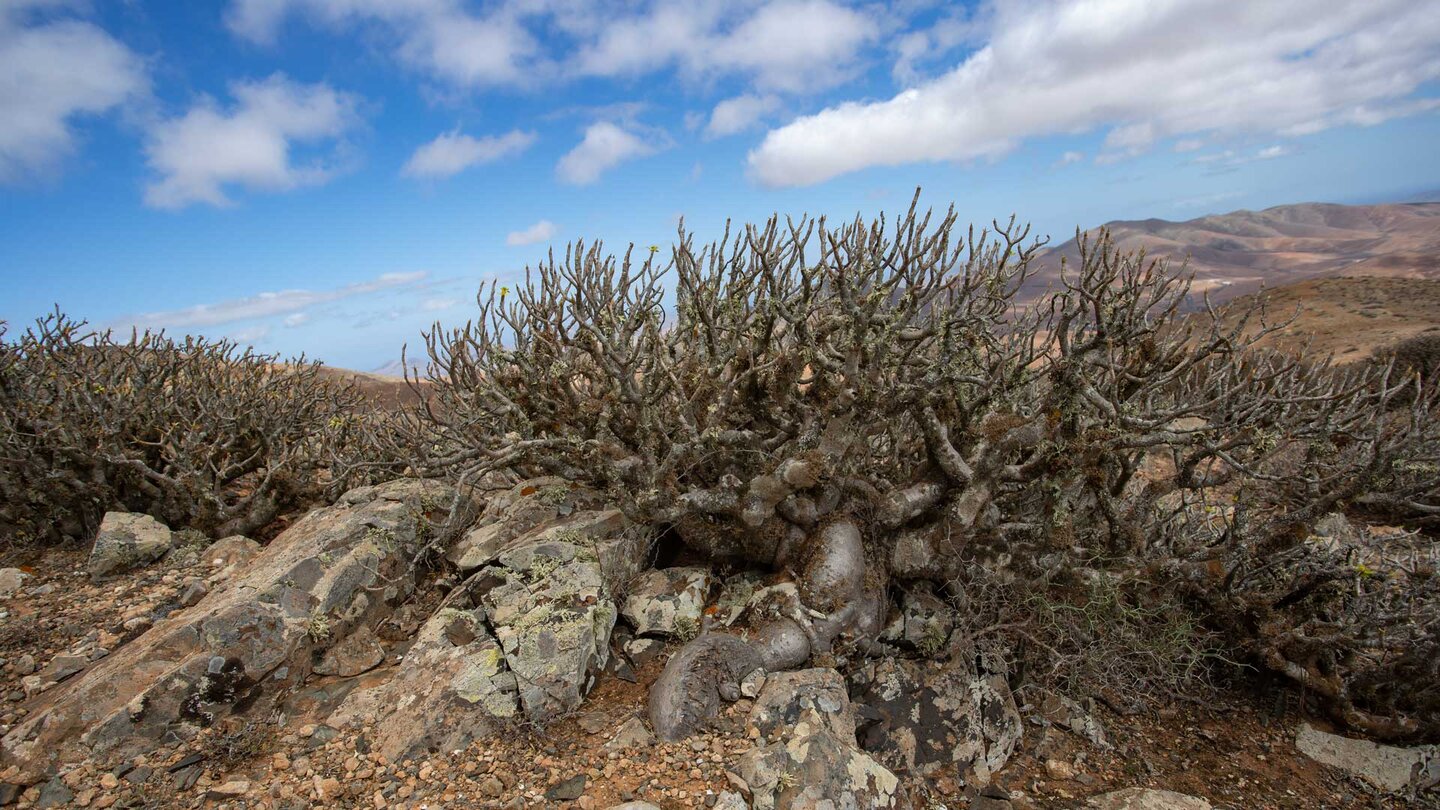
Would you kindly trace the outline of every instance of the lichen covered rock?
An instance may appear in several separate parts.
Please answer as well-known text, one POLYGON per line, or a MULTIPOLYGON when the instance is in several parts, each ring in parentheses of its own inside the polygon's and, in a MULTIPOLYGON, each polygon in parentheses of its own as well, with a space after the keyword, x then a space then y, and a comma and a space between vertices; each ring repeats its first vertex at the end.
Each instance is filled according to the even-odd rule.
POLYGON ((148 515, 135 513, 107 512, 103 517, 86 567, 92 579, 98 581, 150 563, 163 557, 172 547, 172 534, 169 528, 148 515))
POLYGON ((698 634, 707 595, 711 585, 710 572, 705 568, 688 567, 684 568, 652 569, 639 574, 630 584, 620 613, 633 625, 637 634, 677 637, 687 640, 698 634))

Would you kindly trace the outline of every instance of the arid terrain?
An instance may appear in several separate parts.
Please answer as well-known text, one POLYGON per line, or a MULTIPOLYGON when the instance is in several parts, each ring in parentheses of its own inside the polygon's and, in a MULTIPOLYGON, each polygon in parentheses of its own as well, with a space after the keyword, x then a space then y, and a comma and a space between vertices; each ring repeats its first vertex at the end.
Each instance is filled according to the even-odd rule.
MULTIPOLYGON (((1209 293, 1216 303, 1259 291, 1262 286, 1273 289, 1313 279, 1341 276, 1407 279, 1440 279, 1440 202, 1358 206, 1313 203, 1279 206, 1259 211, 1239 211, 1178 222, 1156 219, 1105 223, 1121 250, 1145 249, 1151 256, 1186 261, 1196 278, 1195 293, 1209 293)), ((1079 245, 1073 238, 1049 249, 1038 260, 1056 269, 1061 259, 1073 266, 1079 257, 1079 245)), ((1039 293, 1054 276, 1045 273, 1032 280, 1032 292, 1039 293)))

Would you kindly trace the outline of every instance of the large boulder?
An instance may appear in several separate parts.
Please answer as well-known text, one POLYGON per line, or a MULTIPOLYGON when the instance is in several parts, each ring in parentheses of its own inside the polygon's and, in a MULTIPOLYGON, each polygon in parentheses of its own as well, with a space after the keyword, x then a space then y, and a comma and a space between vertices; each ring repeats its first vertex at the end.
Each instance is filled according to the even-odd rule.
POLYGON ((92 757, 101 767, 151 751, 162 742, 194 736, 199 728, 243 706, 262 713, 274 707, 277 697, 304 680, 327 652, 360 628, 371 628, 414 592, 413 558, 426 541, 429 520, 442 518, 455 492, 438 482, 406 480, 349 492, 335 505, 312 512, 273 540, 261 553, 190 608, 168 615, 140 636, 62 686, 29 703, 27 719, 0 740, 0 766, 9 782, 33 783, 61 765, 92 757))
POLYGON ((929 777, 949 773, 967 784, 983 786, 1007 763, 1021 738, 1023 729, 1019 711, 1003 676, 976 672, 959 659, 948 661, 890 659, 880 661, 862 699, 878 721, 862 732, 861 745, 895 769, 929 777))
POLYGON ((677 636, 687 640, 699 633, 706 598, 712 585, 708 569, 695 567, 646 570, 630 582, 621 612, 640 635, 677 636))
POLYGON ((802 670, 768 674, 747 720, 747 731, 752 738, 768 740, 784 735, 806 716, 811 717, 843 739, 855 739, 856 721, 844 678, 832 668, 813 668, 802 670))
POLYGON ((104 513, 86 568, 92 579, 99 581, 150 563, 164 556, 172 548, 172 533, 168 527, 146 514, 115 512, 104 513))

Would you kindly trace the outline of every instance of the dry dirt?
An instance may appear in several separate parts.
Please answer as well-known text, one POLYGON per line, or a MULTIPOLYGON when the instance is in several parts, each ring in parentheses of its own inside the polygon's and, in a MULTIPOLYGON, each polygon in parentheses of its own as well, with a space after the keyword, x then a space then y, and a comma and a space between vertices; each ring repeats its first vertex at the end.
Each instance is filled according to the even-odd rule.
MULTIPOLYGON (((64 780, 78 807, 180 807, 599 808, 637 798, 667 808, 707 807, 719 791, 731 789, 726 773, 750 743, 744 731, 745 700, 731 707, 711 732, 681 743, 612 750, 604 746, 626 719, 643 716, 648 684, 660 673, 663 657, 641 668, 634 683, 606 672, 580 711, 543 729, 517 726, 505 735, 458 752, 437 752, 427 760, 396 764, 369 753, 363 734, 351 737, 314 724, 304 708, 338 700, 354 683, 320 679, 295 698, 291 716, 247 718, 218 726, 115 774, 76 770, 64 780), (585 775, 583 796, 573 801, 550 800, 544 795, 562 781, 585 775), (234 797, 218 797, 222 790, 244 790, 234 797)), ((1015 808, 1078 807, 1089 796, 1131 786, 1157 787, 1205 797, 1218 808, 1338 808, 1435 806, 1377 797, 1367 787, 1298 753, 1292 741, 1300 710, 1291 691, 1263 689, 1244 677, 1212 700, 1122 716, 1099 704, 1094 709, 1115 748, 1106 752, 1071 734, 1027 719, 1025 740, 997 781, 1015 808)), ((197 574, 160 565, 109 584, 94 585, 83 572, 84 553, 61 550, 0 559, 0 565, 24 564, 33 576, 18 595, 0 606, 7 614, 0 632, 0 691, 6 728, 27 712, 16 662, 28 652, 42 668, 56 653, 96 646, 117 647, 135 634, 124 623, 173 609, 186 577, 197 574)), ((912 780, 902 773, 913 808, 966 808, 969 802, 954 779, 912 780)), ((383 669, 361 678, 384 677, 383 669)))

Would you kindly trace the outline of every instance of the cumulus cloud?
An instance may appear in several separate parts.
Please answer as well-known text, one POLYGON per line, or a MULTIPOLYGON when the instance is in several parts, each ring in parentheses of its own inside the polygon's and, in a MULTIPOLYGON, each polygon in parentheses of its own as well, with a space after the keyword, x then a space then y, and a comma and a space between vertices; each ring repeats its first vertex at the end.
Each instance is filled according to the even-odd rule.
POLYGON ((746 94, 719 102, 711 113, 705 132, 706 136, 712 138, 722 137, 743 132, 758 123, 765 116, 779 107, 780 101, 778 97, 771 95, 761 96, 746 94))
MULTIPOLYGON (((129 326, 171 328, 205 327, 299 312, 316 305, 386 290, 414 287, 429 277, 428 271, 385 273, 376 279, 321 291, 293 290, 260 293, 254 296, 228 300, 213 304, 202 304, 178 310, 153 312, 120 319, 114 326, 129 326)), ((302 314, 294 323, 295 316, 285 319, 285 326, 295 326, 305 322, 309 317, 302 314)))
POLYGON ((227 26, 238 36, 262 44, 273 43, 284 20, 295 14, 329 30, 365 29, 383 32, 400 62, 443 81, 463 86, 486 86, 522 83, 543 70, 539 45, 523 24, 528 2, 503 3, 486 14, 474 14, 454 0, 232 0, 226 15, 227 26))
POLYGON ((558 230, 555 224, 547 220, 541 220, 527 228, 507 234, 506 241, 507 246, 523 246, 547 241, 553 238, 558 230))
POLYGON ((723 0, 629 2, 625 0, 500 0, 476 9, 455 0, 231 0, 226 17, 230 29, 239 36, 258 43, 274 42, 283 21, 294 15, 328 30, 378 33, 399 61, 433 78, 460 87, 530 85, 579 76, 635 76, 673 67, 698 80, 727 75, 749 76, 766 89, 793 91, 832 86, 846 79, 862 46, 880 35, 878 23, 870 14, 830 0, 774 0, 740 3, 723 0))
POLYGON ((332 156, 319 155, 297 164, 292 158, 292 147, 334 141, 359 122, 356 97, 323 84, 297 84, 279 73, 260 81, 231 83, 230 91, 236 102, 227 110, 207 96, 180 117, 159 122, 151 128, 146 149, 147 163, 160 177, 145 189, 146 203, 159 208, 180 208, 193 203, 230 204, 225 187, 231 185, 253 190, 277 191, 326 182, 337 172, 332 156))
POLYGON ((585 185, 595 182, 606 171, 626 161, 650 155, 660 148, 649 139, 610 122, 597 122, 587 128, 582 142, 561 158, 556 167, 556 174, 561 181, 576 185, 585 185))
POLYGON ((535 133, 515 130, 503 135, 477 138, 461 133, 458 129, 443 134, 418 148, 402 169, 402 176, 422 178, 442 178, 451 176, 473 166, 492 162, 524 152, 536 139, 535 133))
POLYGON ((827 0, 786 0, 756 4, 734 25, 735 5, 703 0, 686 4, 656 3, 637 15, 617 15, 599 25, 594 40, 582 48, 573 69, 585 75, 637 75, 672 66, 696 78, 730 74, 748 75, 763 89, 797 92, 832 86, 845 80, 862 46, 879 35, 879 24, 864 12, 827 0))
POLYGON ((144 59, 96 25, 80 19, 66 18, 35 21, 30 12, 37 3, 8 0, 0 3, 0 122, 0 183, 16 183, 50 174, 76 147, 78 121, 87 116, 103 114, 148 94, 149 83, 144 59))
POLYGON ((1026 138, 1107 128, 1105 157, 1121 157, 1149 148, 1156 140, 1185 135, 1301 135, 1344 124, 1369 124, 1435 107, 1435 100, 1410 98, 1425 83, 1440 77, 1440 14, 1425 0, 1275 0, 1263 3, 1222 3, 1188 0, 1157 4, 1144 0, 1096 0, 1087 3, 1031 2, 995 5, 985 44, 948 73, 880 102, 846 102, 772 131, 748 157, 752 175, 767 186, 805 186, 863 168, 929 161, 953 161, 1002 156, 1026 138))

